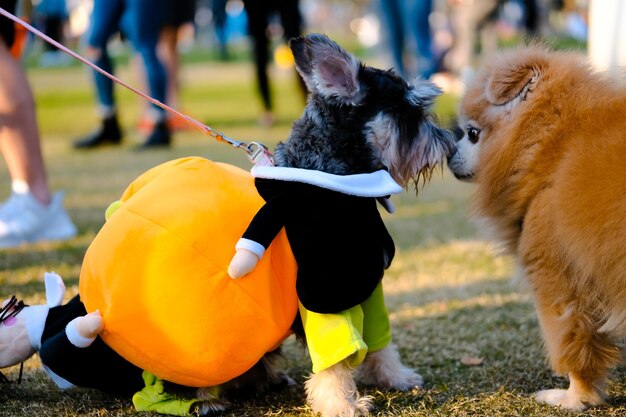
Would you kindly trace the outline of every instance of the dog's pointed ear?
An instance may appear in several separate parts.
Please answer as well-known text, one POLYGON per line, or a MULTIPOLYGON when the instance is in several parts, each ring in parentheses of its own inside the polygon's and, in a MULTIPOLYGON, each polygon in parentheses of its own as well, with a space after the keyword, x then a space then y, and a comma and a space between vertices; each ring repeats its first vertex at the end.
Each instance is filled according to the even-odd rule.
POLYGON ((414 104, 419 105, 426 109, 430 108, 434 103, 435 99, 441 95, 442 91, 436 84, 418 77, 411 83, 413 87, 410 94, 406 97, 414 104))
POLYGON ((294 57, 295 65, 296 69, 305 82, 310 92, 313 89, 312 78, 312 65, 309 51, 306 45, 304 36, 290 39, 289 44, 291 50, 294 57))
POLYGON ((497 71, 491 75, 486 84, 485 91, 485 95, 488 101, 494 105, 503 105, 508 103, 517 98, 525 98, 527 93, 533 89, 538 80, 540 72, 538 67, 526 64, 524 65, 512 65, 506 69, 497 71))
POLYGON ((361 65, 356 58, 324 35, 318 34, 312 34, 304 37, 295 38, 290 41, 290 46, 293 53, 297 70, 303 78, 307 86, 311 92, 316 92, 326 97, 335 97, 343 101, 352 102, 359 92, 358 73, 361 65))

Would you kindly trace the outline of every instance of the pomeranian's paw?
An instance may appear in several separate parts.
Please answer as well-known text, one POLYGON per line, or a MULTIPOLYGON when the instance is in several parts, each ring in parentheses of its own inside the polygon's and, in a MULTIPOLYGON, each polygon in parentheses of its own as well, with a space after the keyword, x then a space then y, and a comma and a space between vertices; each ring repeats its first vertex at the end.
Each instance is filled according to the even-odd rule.
POLYGON ((550 389, 540 391, 534 394, 534 396, 537 401, 560 407, 574 411, 583 411, 590 406, 597 405, 602 402, 599 396, 596 399, 584 400, 575 392, 570 389, 567 390, 563 389, 550 389))
POLYGON ((96 337, 104 328, 104 323, 100 312, 97 309, 96 311, 88 314, 82 317, 76 318, 76 329, 79 335, 83 337, 88 339, 96 337))

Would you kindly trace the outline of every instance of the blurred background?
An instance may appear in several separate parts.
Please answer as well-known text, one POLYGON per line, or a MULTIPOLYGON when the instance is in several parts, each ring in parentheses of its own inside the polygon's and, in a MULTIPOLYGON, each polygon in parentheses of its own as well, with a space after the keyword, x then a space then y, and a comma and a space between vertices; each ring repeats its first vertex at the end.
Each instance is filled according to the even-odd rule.
MULTIPOLYGON (((159 39, 159 58, 167 64, 169 81, 166 102, 183 113, 235 139, 262 142, 270 148, 288 137, 291 124, 302 112, 305 101, 285 38, 295 33, 324 32, 368 65, 394 69, 408 78, 427 77, 444 90, 433 109, 442 124, 453 129, 457 104, 467 81, 485 53, 536 40, 587 54, 600 70, 617 71, 626 64, 626 0, 332 0, 164 0, 177 10, 191 3, 191 11, 159 39)), ((540 336, 530 297, 510 281, 516 273, 511 259, 498 256, 498 249, 467 214, 473 186, 455 180, 442 166, 429 183, 394 197, 397 213, 382 215, 399 249, 385 279, 386 298, 391 315, 394 336, 405 362, 424 374, 428 390, 403 393, 370 392, 386 415, 405 417, 417 415, 566 416, 570 414, 535 404, 528 394, 559 382, 542 360, 540 336)), ((69 297, 76 294, 84 253, 104 222, 104 211, 140 173, 170 159, 195 155, 240 166, 248 171, 251 166, 244 153, 218 142, 170 114, 159 140, 146 147, 146 137, 161 123, 145 100, 118 85, 114 87, 115 111, 120 137, 84 136, 102 123, 103 111, 97 97, 92 70, 19 28, 13 50, 24 70, 33 93, 38 131, 50 191, 65 191, 64 206, 76 229, 75 235, 58 241, 14 245, 0 250, 0 296, 15 295, 33 305, 44 301, 43 272, 56 270, 65 280, 69 297)), ((0 389, 0 415, 84 415, 103 416, 136 415, 130 403, 82 391, 61 394, 46 376, 36 359, 27 361, 23 385, 7 384, 0 389)), ((109 5, 114 0, 37 0, 19 2, 17 12, 38 28, 78 53, 89 55, 88 41, 94 4, 109 5)), ((116 76, 142 91, 151 92, 145 68, 132 41, 135 26, 154 17, 146 11, 134 16, 134 21, 119 22, 107 44, 116 76)), ((303 392, 264 399, 248 404, 244 415, 310 415, 303 407, 303 392)), ((0 161, 0 223, 5 221, 7 201, 13 195, 6 154, 0 161)), ((309 368, 308 358, 294 347, 287 350, 291 377, 302 383, 309 368)), ((614 415, 602 409, 584 415, 623 416, 625 383, 615 383, 608 390, 620 401, 614 415)), ((3 372, 12 380, 17 379, 17 366, 3 372)), ((21 218, 22 206, 8 219, 21 218)), ((45 227, 48 223, 44 217, 36 227, 45 227)))
MULTIPOLYGON (((587 44, 590 0, 433 0, 427 18, 432 36, 431 48, 437 60, 443 61, 443 55, 452 48, 455 37, 454 8, 464 7, 472 14, 472 9, 480 10, 483 15, 476 27, 479 31, 488 31, 490 36, 482 36, 486 47, 515 44, 526 36, 558 41, 562 44, 584 48, 587 44)), ((359 0, 302 0, 297 2, 302 15, 304 32, 324 32, 361 57, 379 60, 391 67, 393 61, 388 44, 393 29, 389 27, 383 12, 385 3, 411 3, 411 1, 359 0)), ((190 61, 209 60, 248 60, 249 44, 247 37, 247 13, 242 0, 196 0, 194 20, 180 27, 178 50, 190 61)), ((80 48, 82 38, 89 29, 93 0, 33 0, 34 11, 31 15, 35 26, 47 33, 52 26, 60 23, 63 43, 76 49, 80 48), (50 12, 45 3, 57 3, 59 22, 50 23, 50 12)), ((31 65, 52 66, 75 64, 66 56, 50 58, 41 42, 28 42, 25 58, 31 65)), ((267 30, 274 52, 274 63, 280 68, 289 67, 290 63, 281 46, 283 33, 280 18, 278 13, 271 16, 267 30)), ((125 48, 121 40, 115 52, 122 56, 125 48)), ((408 36, 406 50, 410 51, 415 41, 408 36)), ((446 71, 444 63, 440 61, 437 70, 446 71)), ((405 19, 406 26, 419 23, 405 19)), ((482 48, 477 44, 477 51, 482 48)))

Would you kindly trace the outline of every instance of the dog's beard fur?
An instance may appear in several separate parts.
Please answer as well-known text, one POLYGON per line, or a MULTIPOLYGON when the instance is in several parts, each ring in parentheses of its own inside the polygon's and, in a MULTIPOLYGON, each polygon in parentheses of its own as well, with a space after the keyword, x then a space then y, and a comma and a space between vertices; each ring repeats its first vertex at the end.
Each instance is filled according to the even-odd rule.
POLYGON ((427 121, 411 129, 417 131, 410 132, 390 116, 381 112, 366 125, 366 135, 368 144, 373 147, 376 159, 380 161, 390 172, 396 181, 405 187, 412 183, 418 188, 420 182, 424 184, 430 180, 432 173, 437 166, 442 166, 442 155, 447 155, 453 151, 453 145, 446 131, 443 131, 431 122, 427 121))

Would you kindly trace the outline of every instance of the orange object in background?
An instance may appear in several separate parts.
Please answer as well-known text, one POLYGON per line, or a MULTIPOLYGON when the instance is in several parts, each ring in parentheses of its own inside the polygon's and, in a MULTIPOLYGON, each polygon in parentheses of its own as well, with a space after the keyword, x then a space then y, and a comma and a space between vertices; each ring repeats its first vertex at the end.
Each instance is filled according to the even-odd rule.
POLYGON ((145 172, 126 189, 119 203, 107 210, 110 216, 87 250, 80 275, 79 293, 88 311, 100 310, 106 327, 101 336, 104 341, 127 360, 163 379, 189 386, 211 386, 221 384, 247 371, 267 352, 277 347, 289 334, 298 306, 295 284, 297 267, 284 230, 274 240, 252 273, 236 280, 228 276, 227 269, 235 250, 235 245, 264 201, 258 194, 250 173, 234 166, 195 157, 170 161, 145 172))
MULTIPOLYGON (((10 51, 13 57, 19 60, 21 57, 25 48, 26 43, 28 38, 28 30, 22 26, 15 22, 15 39, 10 51)), ((25 18, 21 18, 25 21, 28 20, 25 18)))

